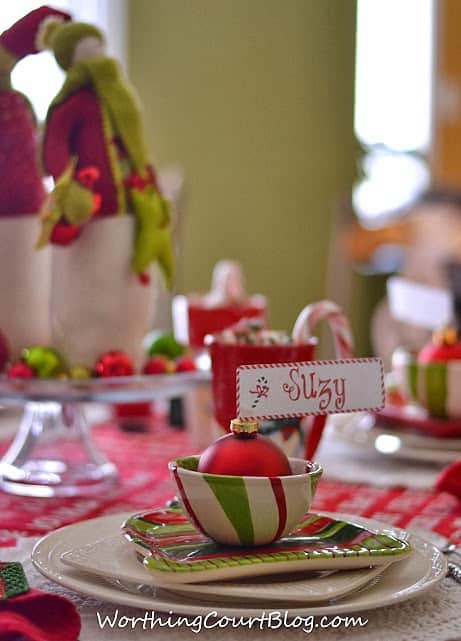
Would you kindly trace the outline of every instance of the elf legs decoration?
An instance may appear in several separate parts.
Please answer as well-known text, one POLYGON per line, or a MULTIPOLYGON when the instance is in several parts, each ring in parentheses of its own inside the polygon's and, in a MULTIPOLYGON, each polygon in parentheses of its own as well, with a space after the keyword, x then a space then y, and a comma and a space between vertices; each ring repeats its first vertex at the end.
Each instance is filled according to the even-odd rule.
POLYGON ((52 247, 51 332, 51 344, 62 354, 69 364, 86 366, 92 368, 100 355, 110 350, 122 350, 131 356, 136 369, 140 368, 143 359, 142 340, 152 320, 155 302, 155 291, 158 285, 158 278, 152 278, 150 285, 141 286, 132 268, 133 236, 135 232, 135 221, 133 216, 119 216, 97 220, 84 227, 78 241, 65 248, 52 247))
POLYGON ((27 215, 19 217, 0 218, 0 254, 2 258, 2 267, 0 271, 0 328, 7 338, 10 349, 10 358, 13 360, 18 357, 22 348, 35 344, 49 344, 49 292, 51 271, 50 270, 50 250, 46 248, 40 252, 33 250, 39 227, 38 215, 27 215))

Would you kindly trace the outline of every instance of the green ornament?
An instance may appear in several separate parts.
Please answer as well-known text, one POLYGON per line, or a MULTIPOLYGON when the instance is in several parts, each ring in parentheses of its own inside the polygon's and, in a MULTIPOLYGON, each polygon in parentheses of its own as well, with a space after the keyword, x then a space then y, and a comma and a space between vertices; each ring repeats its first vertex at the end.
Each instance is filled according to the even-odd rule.
POLYGON ((91 378, 91 370, 88 368, 84 366, 80 365, 76 365, 76 366, 71 367, 69 371, 70 378, 75 379, 86 379, 91 378))
POLYGON ((162 355, 172 360, 173 360, 180 356, 184 353, 184 346, 179 343, 172 335, 168 334, 161 335, 153 341, 148 350, 149 356, 162 355))
POLYGON ((38 346, 23 349, 22 358, 26 364, 30 366, 36 373, 38 378, 52 378, 57 376, 63 372, 64 368, 61 356, 54 350, 50 348, 38 346))

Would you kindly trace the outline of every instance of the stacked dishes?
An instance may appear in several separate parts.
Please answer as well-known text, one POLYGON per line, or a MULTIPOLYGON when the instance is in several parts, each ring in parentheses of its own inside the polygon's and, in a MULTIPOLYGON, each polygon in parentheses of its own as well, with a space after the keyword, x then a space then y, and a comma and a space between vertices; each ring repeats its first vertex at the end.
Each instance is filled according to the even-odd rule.
POLYGON ((87 595, 124 605, 185 614, 206 614, 213 610, 217 616, 257 615, 263 610, 285 610, 288 616, 346 613, 381 607, 417 596, 439 582, 446 574, 446 560, 435 547, 421 538, 367 519, 329 514, 308 514, 291 534, 272 544, 262 547, 234 548, 216 543, 196 530, 178 505, 133 515, 111 515, 65 527, 48 535, 37 544, 33 553, 34 564, 47 577, 66 587, 87 595))

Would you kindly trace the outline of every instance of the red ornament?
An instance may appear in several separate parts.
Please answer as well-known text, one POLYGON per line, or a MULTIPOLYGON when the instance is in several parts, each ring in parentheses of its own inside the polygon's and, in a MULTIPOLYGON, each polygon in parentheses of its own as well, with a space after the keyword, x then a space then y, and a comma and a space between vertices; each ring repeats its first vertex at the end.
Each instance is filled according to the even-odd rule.
POLYGON ((101 377, 110 377, 129 376, 133 375, 134 371, 133 365, 128 355, 121 351, 109 351, 100 357, 95 367, 96 376, 101 377))
POLYGON ((196 370, 196 366, 195 362, 193 358, 189 356, 181 356, 175 361, 176 372, 178 373, 183 372, 194 371, 196 370))
POLYGON ((234 420, 231 424, 232 433, 221 437, 211 445, 201 454, 197 471, 204 473, 237 476, 247 476, 270 477, 292 475, 288 459, 282 450, 270 439, 259 434, 257 422, 245 422, 234 420))
POLYGON ((419 354, 417 359, 419 363, 441 362, 445 362, 450 360, 461 359, 461 343, 457 343, 450 345, 437 345, 429 344, 424 347, 419 354))
POLYGON ((6 372, 6 376, 9 378, 17 378, 28 379, 35 378, 36 374, 33 368, 23 362, 18 362, 11 365, 6 372))
POLYGON ((143 369, 143 373, 147 375, 155 375, 168 374, 174 372, 174 363, 164 356, 158 355, 150 358, 145 365, 143 369))
POLYGON ((50 240, 52 244, 64 246, 70 245, 79 235, 82 229, 78 226, 69 224, 63 221, 58 221, 54 226, 51 233, 50 240))
POLYGON ((432 342, 425 345, 419 353, 417 359, 418 363, 445 362, 452 360, 461 360, 461 344, 458 340, 457 331, 453 328, 449 327, 435 332, 434 333, 432 342))

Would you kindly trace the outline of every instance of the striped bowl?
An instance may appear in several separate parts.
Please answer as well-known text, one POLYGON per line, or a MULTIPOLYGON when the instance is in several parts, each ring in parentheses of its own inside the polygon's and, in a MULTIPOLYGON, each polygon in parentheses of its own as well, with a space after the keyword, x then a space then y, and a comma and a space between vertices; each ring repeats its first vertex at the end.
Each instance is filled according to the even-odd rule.
POLYGON ((397 378, 397 382, 401 391, 411 399, 418 402, 422 407, 426 408, 430 416, 440 418, 461 419, 461 360, 450 360, 442 362, 419 363, 413 355, 400 348, 399 351, 393 355, 392 366, 397 378))
POLYGON ((322 469, 318 464, 295 458, 289 458, 292 475, 276 477, 227 476, 197 472, 199 456, 191 456, 170 462, 169 467, 177 486, 180 501, 185 512, 197 528, 211 538, 221 543, 236 546, 252 546, 268 544, 288 534, 302 519, 310 507, 322 469))

